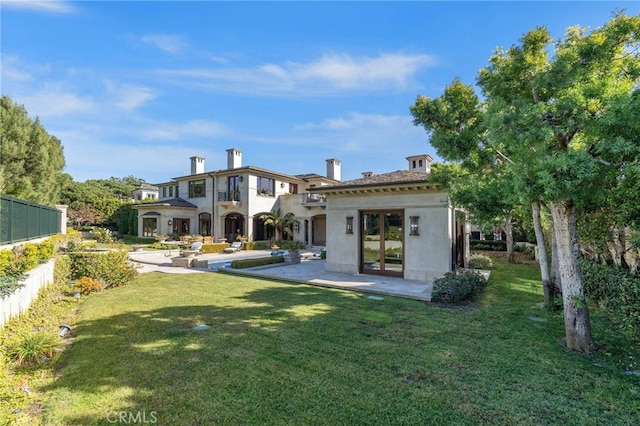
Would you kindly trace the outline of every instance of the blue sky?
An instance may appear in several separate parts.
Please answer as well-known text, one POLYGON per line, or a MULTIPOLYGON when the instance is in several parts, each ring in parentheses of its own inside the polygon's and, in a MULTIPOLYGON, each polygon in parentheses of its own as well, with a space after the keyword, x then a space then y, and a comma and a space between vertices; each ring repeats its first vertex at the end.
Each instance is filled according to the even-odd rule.
POLYGON ((207 171, 226 168, 226 148, 242 149, 243 163, 293 174, 306 173, 325 174, 328 157, 342 160, 342 180, 359 178, 364 171, 383 173, 406 168, 405 156, 428 153, 438 160, 423 128, 413 126, 409 109, 418 95, 437 97, 456 76, 473 85, 478 70, 486 65, 495 48, 516 45, 523 34, 537 26, 546 26, 556 39, 570 26, 597 28, 609 20, 616 9, 626 9, 627 14, 640 14, 640 2, 514 2, 430 2, 283 2, 55 1, 1 1, 1 92, 25 107, 32 118, 38 116, 48 132, 62 140, 67 164, 65 170, 77 181, 132 175, 157 184, 189 172, 189 156, 203 156, 207 171))

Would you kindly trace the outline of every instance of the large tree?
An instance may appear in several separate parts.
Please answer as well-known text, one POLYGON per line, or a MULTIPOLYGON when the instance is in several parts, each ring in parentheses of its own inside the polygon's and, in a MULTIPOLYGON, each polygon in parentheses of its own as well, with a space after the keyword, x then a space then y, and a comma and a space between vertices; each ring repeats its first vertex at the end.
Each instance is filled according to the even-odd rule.
MULTIPOLYGON (((463 90, 459 110, 449 114, 459 117, 457 127, 445 128, 444 138, 436 138, 434 143, 445 143, 460 156, 466 152, 471 159, 478 152, 497 152, 510 160, 506 163, 513 170, 514 188, 524 196, 548 203, 552 214, 564 308, 566 343, 568 349, 590 353, 595 347, 592 337, 588 311, 578 263, 579 255, 575 210, 576 200, 587 200, 606 188, 602 183, 602 176, 616 175, 607 172, 611 167, 621 169, 628 161, 637 161, 640 151, 639 144, 624 131, 616 131, 615 126, 603 131, 612 110, 631 104, 629 100, 635 96, 640 77, 639 39, 640 35, 640 16, 630 17, 620 13, 604 26, 591 32, 577 27, 569 28, 564 38, 555 44, 545 28, 539 27, 525 34, 520 43, 506 50, 498 49, 490 59, 490 65, 479 71, 478 83, 485 98, 482 103, 475 102, 468 89, 456 80, 450 87, 463 90)), ((420 96, 412 109, 417 124, 423 124, 429 130, 433 129, 432 120, 440 118, 428 115, 434 101, 420 96)))
POLYGON ((65 162, 62 144, 56 137, 48 134, 38 119, 31 119, 23 106, 16 105, 8 96, 2 96, 0 100, 0 193, 43 204, 52 205, 59 203, 60 191, 59 181, 65 162))

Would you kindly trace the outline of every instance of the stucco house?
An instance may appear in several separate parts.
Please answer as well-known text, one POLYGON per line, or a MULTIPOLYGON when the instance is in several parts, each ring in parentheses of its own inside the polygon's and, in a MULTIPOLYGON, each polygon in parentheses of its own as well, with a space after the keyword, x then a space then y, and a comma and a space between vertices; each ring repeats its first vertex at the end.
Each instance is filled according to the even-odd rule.
POLYGON ((469 252, 468 237, 470 229, 466 223, 464 212, 457 210, 451 205, 447 191, 428 181, 431 157, 427 155, 407 157, 409 169, 382 174, 364 172, 362 178, 310 189, 326 198, 327 252, 326 270, 352 274, 374 274, 394 276, 412 280, 429 281, 459 267, 468 265, 469 252))
POLYGON ((215 240, 235 241, 239 235, 247 236, 250 241, 268 240, 274 237, 274 230, 263 223, 259 216, 280 209, 282 215, 291 211, 300 222, 294 227, 292 239, 307 245, 326 245, 325 201, 322 195, 308 193, 310 188, 339 183, 341 162, 336 159, 326 160, 327 176, 315 174, 292 175, 253 166, 242 166, 242 151, 232 148, 227 150, 227 168, 205 172, 204 158, 195 156, 190 158, 191 174, 173 178, 167 182, 158 184, 158 201, 133 206, 138 210, 138 236, 143 237, 153 237, 157 235, 194 235, 212 236, 215 240))
POLYGON ((308 246, 327 246, 326 270, 338 272, 387 275, 422 281, 430 281, 456 268, 467 265, 469 254, 468 236, 470 232, 463 213, 451 205, 447 191, 429 181, 431 157, 427 155, 408 156, 408 169, 382 174, 365 171, 360 179, 341 182, 341 161, 336 159, 326 159, 327 176, 314 174, 294 175, 242 164, 242 151, 232 148, 227 150, 227 168, 205 172, 204 157, 191 157, 191 173, 158 185, 158 202, 137 205, 140 237, 151 237, 161 234, 174 235, 197 234, 213 237, 214 241, 235 241, 240 234, 252 241, 274 239, 274 228, 265 225, 259 216, 279 209, 282 214, 293 213, 299 222, 294 226, 291 238, 308 246))

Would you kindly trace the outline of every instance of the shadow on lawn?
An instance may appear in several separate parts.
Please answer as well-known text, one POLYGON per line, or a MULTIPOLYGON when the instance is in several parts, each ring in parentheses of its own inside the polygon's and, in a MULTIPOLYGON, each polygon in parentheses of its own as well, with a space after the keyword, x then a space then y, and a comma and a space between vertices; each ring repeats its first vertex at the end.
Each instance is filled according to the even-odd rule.
MULTIPOLYGON (((335 325, 344 322, 343 330, 352 331, 354 301, 363 297, 355 293, 290 285, 252 289, 236 296, 239 306, 217 306, 213 304, 168 307, 154 310, 130 312, 80 323, 74 331, 75 340, 63 357, 63 374, 46 391, 52 395, 47 408, 52 422, 70 425, 107 424, 123 415, 130 424, 154 417, 159 424, 213 424, 243 421, 241 414, 253 409, 245 407, 246 394, 256 393, 269 402, 269 384, 256 384, 262 379, 281 381, 289 368, 308 368, 297 364, 307 359, 321 358, 320 369, 327 357, 338 356, 345 350, 344 333, 335 330, 335 325), (210 325, 211 329, 195 332, 192 327, 202 324, 210 325), (118 395, 116 400, 101 399, 100 394, 118 395)), ((377 302, 362 301, 361 308, 377 302)))

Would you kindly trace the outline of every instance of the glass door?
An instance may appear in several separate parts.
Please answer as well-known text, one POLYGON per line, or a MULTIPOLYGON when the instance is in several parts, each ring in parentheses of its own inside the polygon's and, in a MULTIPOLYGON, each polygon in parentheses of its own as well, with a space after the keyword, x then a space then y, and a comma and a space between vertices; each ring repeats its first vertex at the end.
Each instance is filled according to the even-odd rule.
POLYGON ((366 273, 390 275, 402 277, 404 268, 403 233, 403 211, 373 211, 361 213, 361 272, 366 273))

